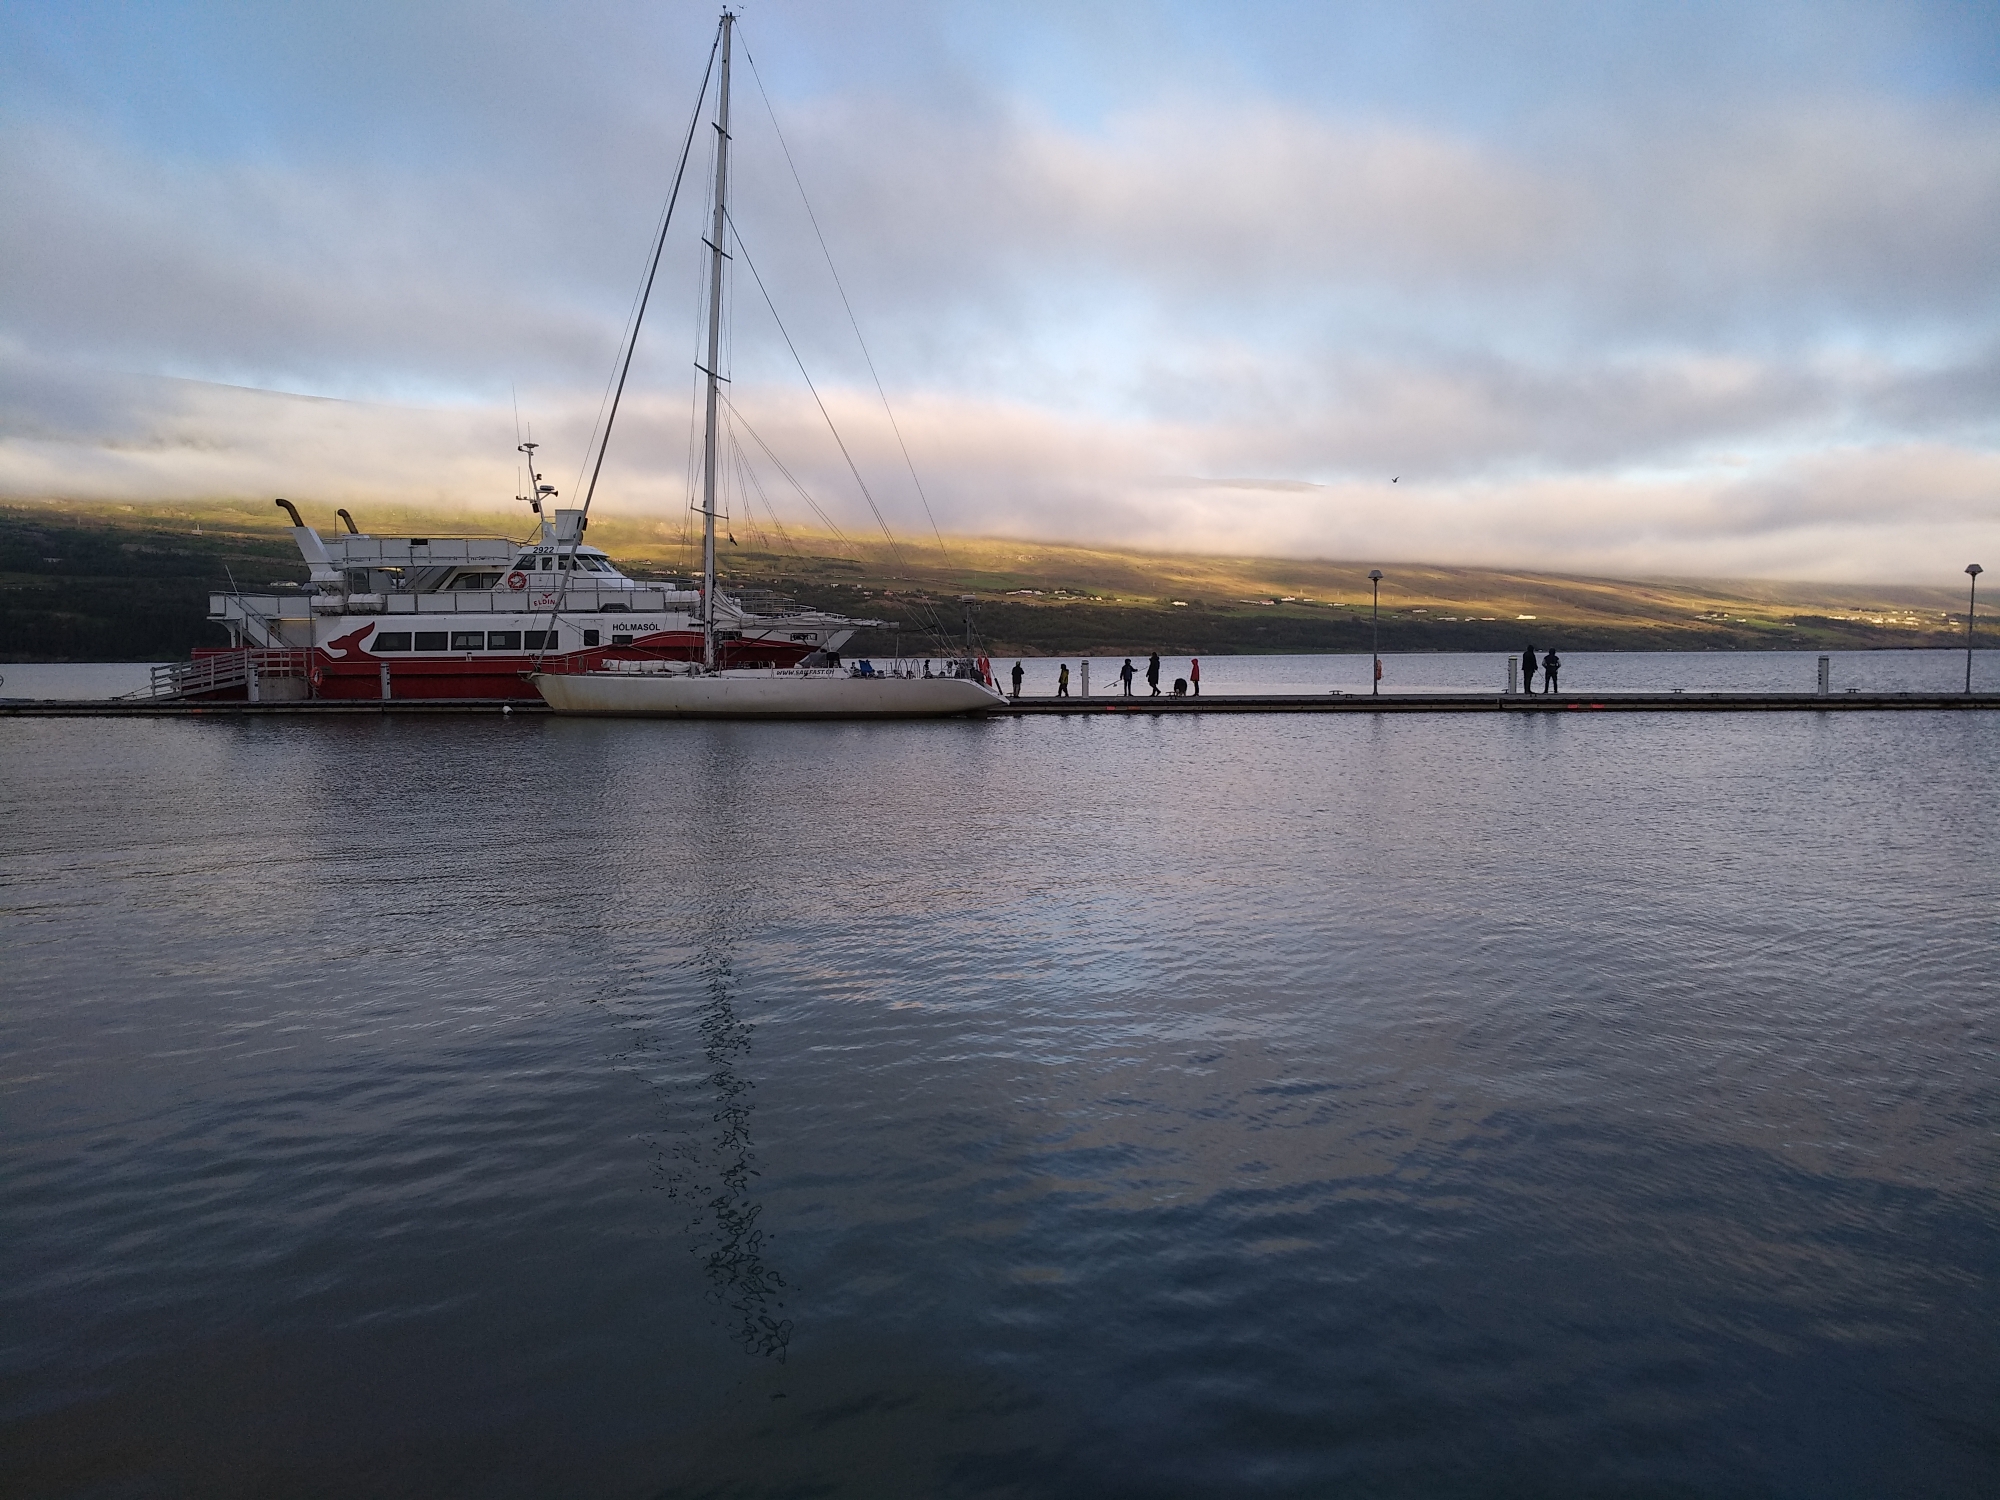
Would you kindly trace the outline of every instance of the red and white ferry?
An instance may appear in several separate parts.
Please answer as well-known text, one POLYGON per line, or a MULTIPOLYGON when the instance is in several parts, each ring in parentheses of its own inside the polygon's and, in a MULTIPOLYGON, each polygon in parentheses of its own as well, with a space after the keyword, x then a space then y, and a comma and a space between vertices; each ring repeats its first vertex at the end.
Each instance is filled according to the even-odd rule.
MULTIPOLYGON (((293 504, 280 499, 311 577, 300 592, 212 594, 208 617, 229 632, 229 646, 195 650, 192 661, 156 668, 154 696, 222 700, 539 699, 529 673, 602 671, 614 663, 701 662, 705 653, 701 589, 627 577, 602 550, 583 543, 584 513, 557 509, 528 543, 493 537, 384 537, 361 533, 345 509, 337 513, 347 529, 325 537, 302 521, 293 504)), ((742 669, 828 665, 859 626, 881 623, 797 608, 788 601, 747 591, 734 596, 716 591, 713 649, 723 665, 742 669)))

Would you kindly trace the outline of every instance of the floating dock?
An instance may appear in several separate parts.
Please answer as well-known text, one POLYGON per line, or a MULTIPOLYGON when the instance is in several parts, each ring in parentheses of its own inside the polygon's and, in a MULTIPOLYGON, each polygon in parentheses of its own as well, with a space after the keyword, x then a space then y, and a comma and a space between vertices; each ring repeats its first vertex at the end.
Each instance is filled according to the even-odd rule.
POLYGON ((1537 694, 1519 693, 1330 693, 1318 695, 1115 696, 1087 698, 1021 697, 994 711, 998 714, 1024 715, 1092 713, 1537 713, 1585 711, 1693 712, 1706 711, 1807 711, 2000 709, 2000 693, 1776 693, 1671 691, 1537 694))
MULTIPOLYGON (((1835 693, 1672 692, 1528 693, 1433 693, 1277 695, 1022 697, 994 709, 992 716, 1339 713, 1542 714, 1556 712, 1770 712, 2000 710, 2000 693, 1918 692, 1883 693, 1850 691, 1835 693)), ((196 703, 142 700, 0 701, 0 718, 215 718, 496 715, 507 714, 544 715, 550 711, 540 700, 372 700, 196 703)))

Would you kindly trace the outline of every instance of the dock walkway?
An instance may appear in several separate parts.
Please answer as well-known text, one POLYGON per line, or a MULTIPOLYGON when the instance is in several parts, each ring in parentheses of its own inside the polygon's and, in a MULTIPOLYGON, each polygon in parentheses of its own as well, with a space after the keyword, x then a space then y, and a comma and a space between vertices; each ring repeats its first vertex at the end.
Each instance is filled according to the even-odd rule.
POLYGON ((1337 693, 1271 696, 1215 694, 1205 697, 1108 696, 1087 698, 1021 697, 995 712, 1014 715, 1105 713, 1533 713, 1572 711, 1644 711, 1649 712, 2000 709, 2000 693, 1783 693, 1671 691, 1537 694, 1515 693, 1337 693))
MULTIPOLYGON (((1557 694, 1437 693, 1278 695, 1032 697, 1011 700, 993 711, 995 716, 1146 714, 1408 713, 1538 713, 1588 711, 1657 712, 1882 711, 2000 709, 2000 693, 1851 693, 1561 693, 1557 694)), ((548 714, 541 701, 481 700, 392 700, 188 703, 141 700, 73 701, 0 701, 0 718, 228 718, 409 715, 548 714)))

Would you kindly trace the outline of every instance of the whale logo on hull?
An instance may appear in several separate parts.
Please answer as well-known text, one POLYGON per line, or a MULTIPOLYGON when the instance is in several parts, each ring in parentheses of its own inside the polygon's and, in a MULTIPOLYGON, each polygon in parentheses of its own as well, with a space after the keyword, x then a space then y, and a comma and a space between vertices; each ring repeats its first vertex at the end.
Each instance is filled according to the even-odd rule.
POLYGON ((377 628, 373 622, 347 634, 326 642, 322 649, 343 658, 349 658, 359 653, 362 640, 377 628))

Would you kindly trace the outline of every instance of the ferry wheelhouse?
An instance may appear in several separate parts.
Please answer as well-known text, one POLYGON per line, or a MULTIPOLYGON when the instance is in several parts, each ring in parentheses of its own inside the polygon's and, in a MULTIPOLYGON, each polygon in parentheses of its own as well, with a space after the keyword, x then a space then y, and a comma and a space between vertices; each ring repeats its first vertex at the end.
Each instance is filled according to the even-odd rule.
MULTIPOLYGON (((346 529, 327 536, 302 521, 294 504, 280 499, 310 577, 299 592, 213 593, 208 618, 228 632, 229 646, 197 649, 192 661, 157 669, 156 696, 272 701, 298 699, 537 699, 530 672, 578 673, 634 664, 703 661, 705 615, 701 587, 629 578, 602 550, 584 543, 584 513, 557 509, 528 543, 493 537, 378 537, 359 531, 347 511, 337 512, 346 529)), ((799 608, 777 595, 748 590, 732 595, 716 590, 712 649, 724 666, 769 669, 833 664, 856 628, 879 623, 799 608)))

